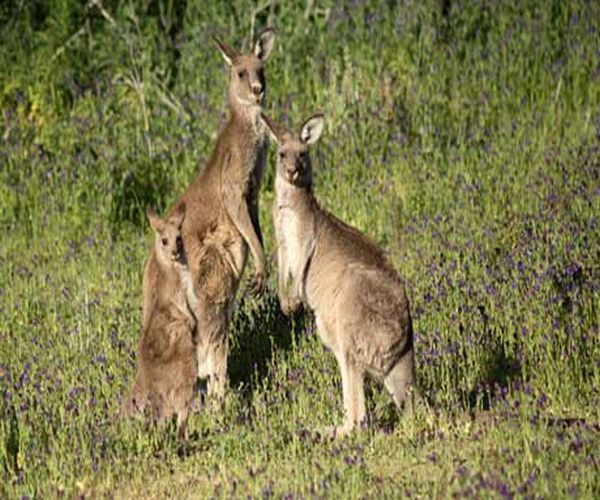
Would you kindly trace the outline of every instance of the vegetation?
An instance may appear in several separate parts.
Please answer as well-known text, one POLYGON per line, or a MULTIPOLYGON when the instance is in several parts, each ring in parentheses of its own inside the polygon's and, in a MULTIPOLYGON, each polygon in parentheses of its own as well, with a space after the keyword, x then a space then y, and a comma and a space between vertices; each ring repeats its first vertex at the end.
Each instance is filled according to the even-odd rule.
MULTIPOLYGON (((0 497, 109 496, 121 497, 281 496, 405 496, 600 497, 598 466, 600 394, 600 4, 583 0, 425 1, 192 2, 169 0, 35 0, 9 0, 0 6, 0 390, 0 497), (269 292, 257 300, 241 289, 232 329, 231 388, 224 408, 201 408, 190 420, 190 442, 177 444, 174 427, 156 428, 141 421, 121 422, 114 415, 132 379, 141 318, 141 276, 152 236, 143 215, 146 204, 168 208, 203 165, 225 118, 227 71, 208 35, 216 30, 233 45, 248 47, 253 33, 272 22, 279 37, 267 68, 269 114, 296 126, 314 110, 326 113, 326 131, 313 156, 318 195, 323 205, 382 244, 406 279, 414 320, 419 387, 427 403, 411 420, 397 415, 385 391, 373 383, 369 393, 370 428, 344 441, 330 442, 318 431, 342 418, 341 384, 335 361, 319 341, 309 314, 286 320, 279 311, 272 268, 269 292)), ((261 216, 268 254, 275 253, 270 208, 273 197, 273 152, 261 192, 261 216)))

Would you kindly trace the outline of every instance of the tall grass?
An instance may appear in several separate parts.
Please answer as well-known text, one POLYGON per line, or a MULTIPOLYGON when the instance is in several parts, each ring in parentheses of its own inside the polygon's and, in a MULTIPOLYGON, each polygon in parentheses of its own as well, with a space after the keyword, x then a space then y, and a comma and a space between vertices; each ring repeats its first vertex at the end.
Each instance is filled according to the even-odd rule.
MULTIPOLYGON (((426 1, 380 2, 177 2, 168 0, 80 2, 74 0, 8 1, 0 6, 0 226, 0 392, 0 493, 3 497, 112 494, 116 496, 328 496, 599 496, 597 457, 600 397, 600 98, 599 5, 591 1, 450 2, 426 1), (254 300, 242 289, 231 332, 231 390, 224 410, 203 409, 192 417, 190 443, 181 447, 171 429, 157 429, 142 422, 116 422, 115 411, 132 377, 141 316, 141 272, 151 239, 142 211, 149 202, 164 210, 176 199, 207 158, 226 113, 226 70, 208 35, 216 30, 229 43, 248 48, 253 32, 272 21, 279 37, 267 68, 269 114, 295 127, 314 110, 326 113, 326 131, 314 154, 317 195, 325 207, 380 242, 405 277, 414 319, 419 387, 429 405, 412 419, 398 419, 386 394, 374 384, 369 390, 370 430, 343 442, 329 443, 317 431, 341 418, 341 383, 333 357, 320 345, 310 314, 286 320, 279 311, 273 278, 266 296, 254 300)), ((275 252, 270 214, 274 174, 271 157, 261 193, 261 219, 269 255, 275 252)))

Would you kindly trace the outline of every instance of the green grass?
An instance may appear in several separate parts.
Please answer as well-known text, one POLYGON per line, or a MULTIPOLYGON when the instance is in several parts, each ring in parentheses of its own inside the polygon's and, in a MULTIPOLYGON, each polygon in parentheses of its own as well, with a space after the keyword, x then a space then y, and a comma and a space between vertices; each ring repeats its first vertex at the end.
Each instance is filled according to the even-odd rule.
POLYGON ((310 314, 284 319, 276 300, 273 228, 270 214, 274 176, 272 151, 261 194, 261 221, 272 263, 269 293, 255 300, 242 288, 231 331, 230 390, 224 410, 206 409, 191 416, 189 443, 180 446, 171 427, 156 429, 143 422, 118 422, 114 414, 133 377, 141 317, 141 275, 151 238, 142 210, 148 202, 164 209, 177 198, 208 156, 225 115, 226 68, 208 37, 215 29, 233 45, 249 47, 254 2, 103 1, 104 11, 75 0, 10 1, 0 6, 0 393, 0 497, 94 496, 122 497, 363 496, 599 497, 600 340, 600 8, 594 1, 456 1, 446 16, 439 1, 279 2, 255 13, 257 30, 271 17, 279 35, 267 69, 269 115, 296 127, 315 110, 325 112, 326 132, 313 153, 317 194, 323 205, 382 244, 405 278, 414 320, 419 387, 428 404, 412 420, 397 415, 381 386, 368 386, 370 429, 339 443, 322 439, 318 431, 342 419, 341 381, 333 356, 320 344, 310 314))

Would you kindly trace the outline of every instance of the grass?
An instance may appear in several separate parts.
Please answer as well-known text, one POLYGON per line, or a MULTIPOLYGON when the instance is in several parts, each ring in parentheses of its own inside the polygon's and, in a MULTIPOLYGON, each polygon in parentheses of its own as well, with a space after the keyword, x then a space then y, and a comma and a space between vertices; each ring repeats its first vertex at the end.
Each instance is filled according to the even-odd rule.
POLYGON ((597 3, 581 1, 455 2, 445 13, 440 2, 275 2, 273 9, 250 2, 103 2, 90 6, 74 0, 12 1, 0 6, 0 226, 0 496, 10 498, 67 496, 164 497, 239 496, 597 497, 600 406, 600 55, 597 42, 600 13, 597 3), (248 47, 252 28, 264 26, 270 18, 278 30, 277 46, 267 67, 268 113, 296 127, 315 110, 325 112, 327 129, 313 153, 317 195, 326 207, 382 244, 405 278, 414 319, 419 387, 429 404, 410 419, 397 415, 384 391, 373 383, 368 390, 370 429, 339 443, 323 439, 318 431, 342 418, 341 382, 333 356, 319 343, 310 314, 284 319, 275 296, 274 242, 270 208, 273 197, 273 152, 261 192, 261 221, 272 266, 269 292, 255 300, 242 288, 231 331, 230 390, 224 410, 203 409, 191 417, 189 443, 178 444, 172 427, 154 428, 144 422, 117 422, 115 412, 132 379, 141 318, 141 275, 151 238, 142 210, 148 202, 164 209, 176 199, 207 158, 225 116, 226 69, 207 35, 216 29, 232 44, 248 47))

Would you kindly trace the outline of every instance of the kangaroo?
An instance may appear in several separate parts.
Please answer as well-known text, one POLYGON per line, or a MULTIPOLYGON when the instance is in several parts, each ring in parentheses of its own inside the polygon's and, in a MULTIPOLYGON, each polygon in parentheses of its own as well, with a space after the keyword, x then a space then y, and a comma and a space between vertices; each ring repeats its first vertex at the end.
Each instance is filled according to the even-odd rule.
MULTIPOLYGON (((249 248, 254 260, 255 272, 252 282, 252 290, 259 293, 264 288, 266 277, 266 265, 258 214, 258 195, 265 163, 268 144, 268 135, 260 119, 261 106, 266 92, 266 84, 263 66, 274 46, 275 36, 273 29, 267 29, 258 36, 251 53, 241 54, 217 38, 213 38, 230 69, 229 98, 230 117, 218 137, 216 145, 206 165, 175 204, 171 213, 183 202, 187 207, 187 214, 182 227, 182 235, 186 250, 194 288, 198 300, 195 310, 198 326, 197 358, 198 362, 198 377, 208 379, 207 387, 209 396, 223 397, 227 384, 227 361, 229 347, 227 329, 232 312, 234 299, 247 258, 249 248)), ((157 272, 156 252, 152 251, 146 266, 144 276, 144 306, 145 316, 157 272)))
POLYGON ((192 401, 197 374, 196 348, 193 340, 196 324, 194 312, 198 306, 182 240, 181 231, 186 209, 184 204, 180 204, 177 210, 164 222, 150 206, 146 211, 148 220, 155 233, 154 252, 157 272, 153 282, 152 297, 146 312, 138 354, 138 367, 133 389, 125 404, 123 412, 126 416, 143 411, 149 404, 156 420, 163 420, 176 413, 180 438, 184 436, 190 405, 192 401))
POLYGON ((323 129, 323 115, 314 115, 303 124, 299 136, 282 129, 263 114, 263 120, 278 147, 273 214, 278 251, 278 293, 283 312, 288 315, 304 303, 315 313, 317 330, 322 341, 335 355, 341 372, 345 415, 343 425, 334 429, 334 436, 344 436, 365 421, 364 376, 368 375, 383 382, 398 408, 403 406, 415 378, 412 322, 403 282, 378 246, 358 231, 321 208, 313 193, 312 167, 308 147, 319 139, 323 129))

